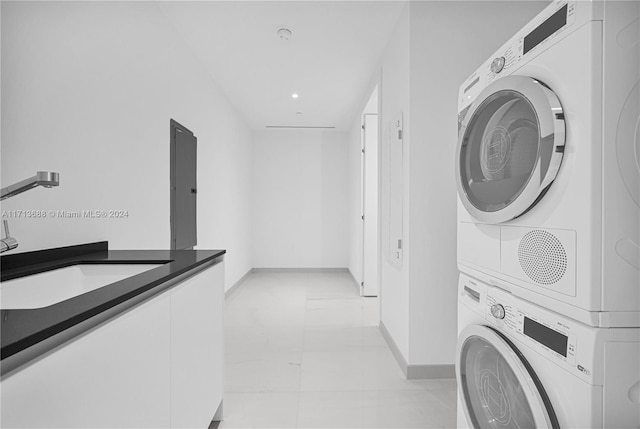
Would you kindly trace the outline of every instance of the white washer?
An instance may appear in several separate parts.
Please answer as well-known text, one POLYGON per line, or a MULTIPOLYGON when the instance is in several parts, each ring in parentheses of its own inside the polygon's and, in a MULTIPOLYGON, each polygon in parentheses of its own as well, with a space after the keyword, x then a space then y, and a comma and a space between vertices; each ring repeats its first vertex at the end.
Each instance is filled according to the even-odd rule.
POLYGON ((456 356, 456 372, 458 384, 458 428, 472 427, 477 428, 640 428, 640 328, 597 328, 588 326, 515 297, 507 292, 461 274, 458 287, 458 340, 456 356))
POLYGON ((509 289, 515 294, 593 326, 639 327, 640 321, 640 1, 567 1, 554 1, 493 55, 459 87, 459 136, 456 164, 458 191, 458 266, 461 271, 509 289))

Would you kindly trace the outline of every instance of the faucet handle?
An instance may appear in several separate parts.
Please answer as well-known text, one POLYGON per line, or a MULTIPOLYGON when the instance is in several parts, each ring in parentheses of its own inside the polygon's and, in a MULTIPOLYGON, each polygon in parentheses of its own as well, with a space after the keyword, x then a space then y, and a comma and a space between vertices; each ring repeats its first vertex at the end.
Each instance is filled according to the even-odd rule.
POLYGON ((8 251, 18 247, 18 243, 17 240, 9 235, 8 221, 3 219, 3 228, 5 233, 5 237, 0 240, 0 253, 8 251))

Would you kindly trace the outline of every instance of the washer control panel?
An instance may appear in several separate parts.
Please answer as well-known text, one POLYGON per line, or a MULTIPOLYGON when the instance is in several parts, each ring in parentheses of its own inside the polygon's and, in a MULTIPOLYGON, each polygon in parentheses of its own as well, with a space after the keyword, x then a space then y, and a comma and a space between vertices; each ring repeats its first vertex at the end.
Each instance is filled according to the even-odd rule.
POLYGON ((504 336, 527 357, 535 354, 547 360, 549 364, 558 366, 588 383, 602 385, 604 381, 605 342, 611 340, 612 335, 635 335, 636 330, 625 328, 601 328, 589 326, 524 299, 509 291, 461 273, 459 280, 459 312, 465 317, 458 320, 464 324, 478 323, 491 327, 504 336))
POLYGON ((576 357, 577 337, 568 325, 558 320, 543 317, 521 308, 491 295, 487 295, 487 317, 494 320, 499 326, 515 333, 520 340, 545 353, 549 358, 561 360, 574 367, 576 357))

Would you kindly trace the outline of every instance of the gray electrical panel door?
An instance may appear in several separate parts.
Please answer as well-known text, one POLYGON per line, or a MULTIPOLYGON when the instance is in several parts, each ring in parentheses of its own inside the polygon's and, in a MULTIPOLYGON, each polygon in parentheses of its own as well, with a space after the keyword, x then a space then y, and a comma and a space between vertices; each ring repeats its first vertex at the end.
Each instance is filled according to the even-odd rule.
POLYGON ((197 244, 197 139, 193 133, 171 119, 171 249, 189 249, 197 244))

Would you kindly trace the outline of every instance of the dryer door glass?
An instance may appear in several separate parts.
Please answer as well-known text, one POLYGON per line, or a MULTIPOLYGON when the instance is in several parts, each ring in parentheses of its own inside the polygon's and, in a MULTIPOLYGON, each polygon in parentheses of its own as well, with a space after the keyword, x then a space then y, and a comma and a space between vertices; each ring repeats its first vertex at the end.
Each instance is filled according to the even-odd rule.
POLYGON ((507 221, 527 212, 543 194, 556 175, 564 147, 564 121, 559 103, 552 92, 537 81, 520 76, 512 76, 497 80, 483 91, 463 122, 458 148, 458 185, 460 197, 468 211, 479 220, 494 223, 507 221))
POLYGON ((475 428, 557 428, 557 421, 542 387, 536 382, 537 378, 528 368, 528 364, 505 339, 490 328, 475 326, 479 330, 464 337, 463 344, 459 344, 458 363, 459 389, 469 422, 475 428))
POLYGON ((468 198, 472 204, 482 211, 493 212, 500 210, 512 203, 521 193, 534 172, 540 148, 537 116, 530 103, 519 93, 512 91, 500 91, 487 100, 477 112, 467 128, 467 139, 461 155, 462 172, 462 181, 468 198))

